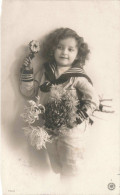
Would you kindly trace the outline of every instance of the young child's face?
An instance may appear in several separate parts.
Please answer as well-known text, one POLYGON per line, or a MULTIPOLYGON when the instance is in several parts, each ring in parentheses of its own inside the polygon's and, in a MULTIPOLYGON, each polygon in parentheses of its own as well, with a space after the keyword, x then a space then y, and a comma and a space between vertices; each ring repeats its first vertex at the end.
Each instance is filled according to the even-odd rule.
POLYGON ((60 40, 58 45, 54 52, 54 56, 57 64, 59 66, 71 66, 75 59, 76 59, 78 52, 77 42, 74 38, 70 37, 60 40))

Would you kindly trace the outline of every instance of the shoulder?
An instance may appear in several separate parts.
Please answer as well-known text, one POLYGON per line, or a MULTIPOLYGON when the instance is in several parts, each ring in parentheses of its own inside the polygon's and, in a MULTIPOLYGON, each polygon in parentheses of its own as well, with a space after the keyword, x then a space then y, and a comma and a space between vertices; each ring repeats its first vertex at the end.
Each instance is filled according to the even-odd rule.
POLYGON ((86 83, 92 84, 88 81, 88 79, 84 77, 71 77, 71 79, 69 80, 73 81, 73 82, 76 86, 79 82, 79 84, 86 83))
POLYGON ((75 77, 77 76, 74 77, 70 77, 72 78, 70 79, 73 83, 75 87, 76 85, 76 87, 80 85, 88 85, 93 86, 93 84, 90 78, 86 76, 82 76, 84 75, 80 76, 75 77))
POLYGON ((82 80, 80 81, 85 80, 86 80, 93 85, 91 78, 90 78, 83 68, 79 67, 73 67, 67 72, 69 76, 77 78, 75 79, 78 80, 82 80))

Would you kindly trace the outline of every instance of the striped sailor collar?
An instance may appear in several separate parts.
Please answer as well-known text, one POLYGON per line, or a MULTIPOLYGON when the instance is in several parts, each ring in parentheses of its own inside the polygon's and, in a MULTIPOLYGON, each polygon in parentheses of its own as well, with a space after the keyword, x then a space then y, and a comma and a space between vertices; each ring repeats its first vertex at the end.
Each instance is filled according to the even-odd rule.
POLYGON ((58 84, 66 82, 69 78, 74 77, 85 77, 92 85, 92 82, 90 78, 88 77, 83 68, 79 67, 78 67, 77 63, 75 64, 74 65, 74 66, 70 68, 65 72, 57 79, 56 79, 55 75, 55 71, 57 66, 55 62, 51 62, 53 63, 45 63, 45 71, 46 69, 45 74, 47 79, 54 84, 58 84))
POLYGON ((69 68, 65 73, 64 71, 63 75, 70 74, 77 74, 81 73, 85 74, 85 73, 84 69, 83 69, 79 67, 73 67, 69 68))

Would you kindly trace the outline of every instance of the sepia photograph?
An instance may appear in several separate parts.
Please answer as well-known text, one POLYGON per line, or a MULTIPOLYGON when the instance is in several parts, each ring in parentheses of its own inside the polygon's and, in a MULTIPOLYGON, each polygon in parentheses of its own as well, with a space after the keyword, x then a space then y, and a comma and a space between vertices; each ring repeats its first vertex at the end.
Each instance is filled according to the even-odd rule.
POLYGON ((1 191, 1 195, 120 195, 120 135, 119 131, 120 127, 120 2, 117 0, 84 0, 60 0, 3 0, 1 3, 1 191))

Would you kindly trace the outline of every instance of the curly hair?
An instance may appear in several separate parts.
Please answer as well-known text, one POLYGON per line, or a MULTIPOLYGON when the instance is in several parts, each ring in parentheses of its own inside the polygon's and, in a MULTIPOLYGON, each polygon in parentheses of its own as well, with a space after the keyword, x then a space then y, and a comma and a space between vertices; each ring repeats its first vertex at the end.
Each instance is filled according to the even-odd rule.
POLYGON ((90 51, 88 47, 87 43, 85 43, 83 37, 81 37, 73 30, 69 28, 59 28, 55 30, 48 35, 43 43, 43 49, 42 54, 45 59, 49 61, 54 61, 54 51, 59 43, 59 41, 69 37, 75 38, 75 39, 77 42, 78 51, 77 60, 74 61, 81 66, 85 65, 86 58, 87 60, 88 58, 88 54, 90 51))

